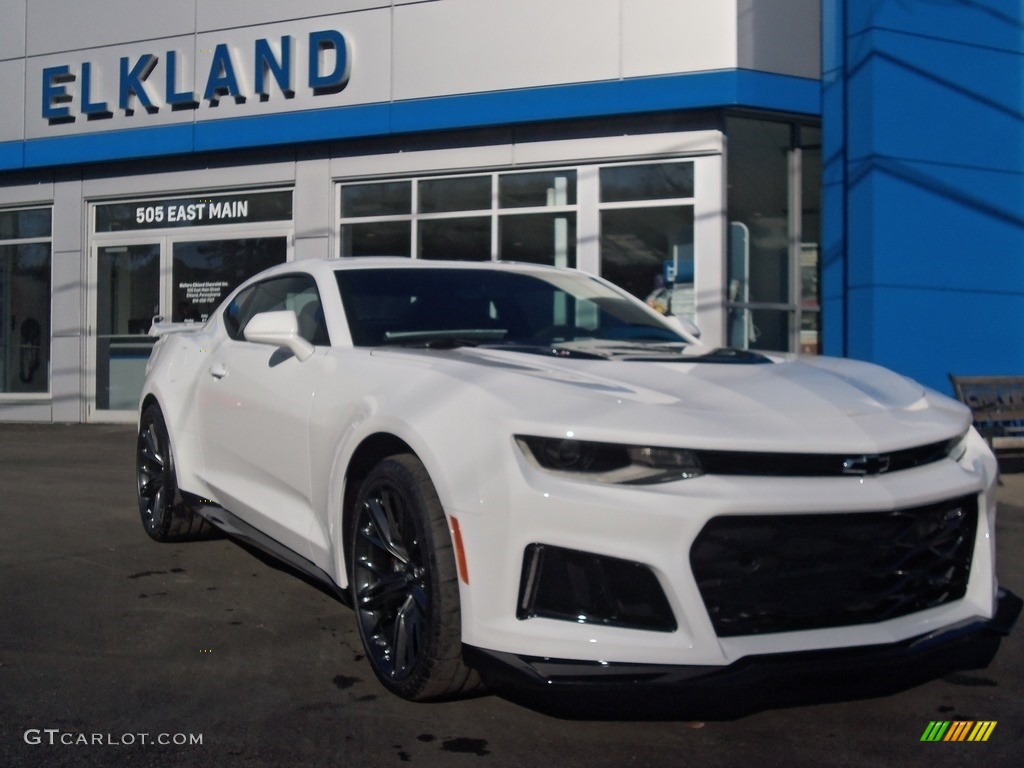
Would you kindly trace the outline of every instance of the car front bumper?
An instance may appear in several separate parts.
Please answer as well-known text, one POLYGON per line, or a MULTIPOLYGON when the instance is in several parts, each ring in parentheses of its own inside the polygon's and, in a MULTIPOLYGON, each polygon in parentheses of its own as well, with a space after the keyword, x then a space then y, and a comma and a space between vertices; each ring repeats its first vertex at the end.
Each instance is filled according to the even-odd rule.
MULTIPOLYGON (((947 460, 910 470, 863 478, 706 477, 652 486, 610 486, 564 480, 521 463, 491 476, 505 481, 482 487, 476 512, 471 500, 446 507, 459 522, 469 571, 462 587, 463 643, 503 658, 571 660, 613 669, 629 666, 722 670, 745 658, 897 644, 993 616, 995 600, 995 524, 994 471, 982 446, 976 446, 960 464, 947 460), (928 602, 902 601, 928 590, 886 591, 840 601, 858 580, 850 579, 859 558, 869 565, 865 578, 899 581, 906 568, 890 559, 875 572, 872 555, 902 539, 884 517, 931 518, 935 529, 970 506, 971 527, 953 528, 951 540, 968 544, 968 558, 959 558, 957 589, 928 602), (897 611, 846 612, 863 602, 881 606, 891 599, 902 606, 897 611), (761 615, 796 616, 793 622, 761 622, 761 615), (708 591, 717 584, 739 584, 732 592, 708 591), (773 605, 780 594, 789 602, 776 612, 773 605), (716 535, 705 546, 700 543, 709 531, 716 535), (714 567, 720 560, 728 566, 720 574, 714 567), (757 623, 733 621, 751 615, 757 623)), ((931 571, 945 572, 948 564, 936 561, 923 570, 926 587, 931 571)), ((914 543, 939 552, 932 542, 920 536, 914 543)))
POLYGON ((749 702, 759 694, 794 692, 802 683, 808 688, 830 687, 839 693, 878 692, 872 684, 897 690, 957 671, 986 668, 992 660, 1002 640, 1014 627, 1024 604, 1020 597, 1002 588, 997 593, 996 611, 991 619, 973 620, 894 643, 823 650, 747 656, 727 666, 637 664, 575 661, 501 653, 468 646, 463 649, 467 663, 482 671, 491 680, 510 683, 519 688, 552 691, 608 690, 621 693, 624 688, 677 688, 693 694, 706 692, 720 695, 742 690, 742 698, 749 702))

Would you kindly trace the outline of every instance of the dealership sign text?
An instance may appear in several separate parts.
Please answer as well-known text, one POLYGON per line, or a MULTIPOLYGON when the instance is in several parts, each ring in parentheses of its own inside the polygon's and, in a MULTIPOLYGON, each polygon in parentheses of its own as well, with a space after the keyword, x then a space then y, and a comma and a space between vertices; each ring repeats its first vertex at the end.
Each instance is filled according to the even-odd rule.
POLYGON ((339 92, 347 86, 350 64, 349 48, 343 33, 328 29, 309 33, 303 63, 292 35, 284 35, 274 44, 267 38, 256 39, 249 56, 224 42, 199 52, 210 57, 203 84, 197 60, 196 87, 203 86, 201 92, 189 88, 181 71, 184 67, 180 51, 170 50, 161 54, 145 53, 136 57, 121 56, 115 81, 112 72, 104 72, 92 62, 82 62, 77 69, 66 63, 42 69, 41 95, 42 117, 52 124, 74 122, 79 115, 91 120, 113 117, 115 109, 130 117, 138 108, 152 114, 162 109, 197 109, 201 106, 216 107, 223 98, 243 103, 250 98, 268 101, 274 92, 286 99, 295 98, 297 73, 305 77, 305 86, 315 96, 339 92))

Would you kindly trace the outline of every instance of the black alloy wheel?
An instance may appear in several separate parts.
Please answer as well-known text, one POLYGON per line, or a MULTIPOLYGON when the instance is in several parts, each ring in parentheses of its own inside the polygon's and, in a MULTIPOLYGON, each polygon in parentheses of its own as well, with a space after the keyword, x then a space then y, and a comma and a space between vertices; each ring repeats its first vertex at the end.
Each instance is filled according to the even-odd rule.
POLYGON ((477 674, 463 664, 461 650, 461 621, 458 578, 446 517, 423 465, 411 454, 398 454, 382 461, 372 469, 360 487, 353 510, 350 554, 352 594, 360 635, 374 673, 386 688, 405 699, 417 701, 448 698, 470 691, 480 683, 477 674))
POLYGON ((168 431, 160 408, 155 404, 147 407, 142 413, 137 441, 136 470, 139 510, 143 526, 149 536, 155 540, 162 542, 195 540, 209 537, 214 531, 213 527, 202 517, 191 509, 183 498, 178 489, 174 463, 168 431))

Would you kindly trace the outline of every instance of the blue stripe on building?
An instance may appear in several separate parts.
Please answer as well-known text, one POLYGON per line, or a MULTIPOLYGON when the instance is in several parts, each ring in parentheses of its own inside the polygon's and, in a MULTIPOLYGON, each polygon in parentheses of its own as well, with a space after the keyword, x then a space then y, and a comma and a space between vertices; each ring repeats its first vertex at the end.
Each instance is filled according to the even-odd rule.
POLYGON ((817 80, 743 70, 718 71, 443 97, 269 115, 196 122, 0 144, 0 170, 43 167, 288 144, 413 133, 663 111, 730 107, 744 107, 812 115, 820 114, 820 85, 817 80))

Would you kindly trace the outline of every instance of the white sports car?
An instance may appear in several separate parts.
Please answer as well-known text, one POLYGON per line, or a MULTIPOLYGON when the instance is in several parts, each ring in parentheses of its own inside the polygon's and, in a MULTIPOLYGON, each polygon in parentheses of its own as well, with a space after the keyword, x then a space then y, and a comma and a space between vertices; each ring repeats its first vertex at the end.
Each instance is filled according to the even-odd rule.
POLYGON ((146 531, 158 542, 202 537, 214 526, 269 551, 330 586, 353 608, 370 663, 383 685, 405 699, 437 699, 469 691, 486 671, 540 684, 621 681, 673 682, 704 677, 762 660, 833 649, 836 660, 926 656, 1012 626, 1021 601, 997 587, 994 564, 995 460, 962 405, 891 372, 862 362, 710 348, 610 283, 577 271, 523 264, 430 262, 396 258, 287 263, 261 274, 236 289, 205 324, 160 325, 140 405, 137 470, 140 511, 146 531))

